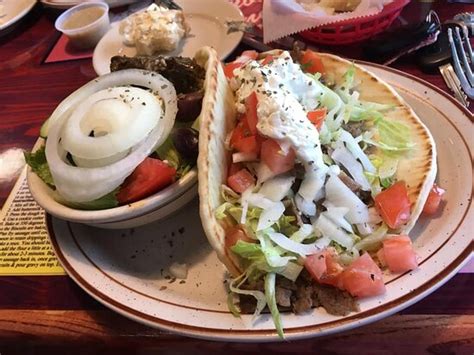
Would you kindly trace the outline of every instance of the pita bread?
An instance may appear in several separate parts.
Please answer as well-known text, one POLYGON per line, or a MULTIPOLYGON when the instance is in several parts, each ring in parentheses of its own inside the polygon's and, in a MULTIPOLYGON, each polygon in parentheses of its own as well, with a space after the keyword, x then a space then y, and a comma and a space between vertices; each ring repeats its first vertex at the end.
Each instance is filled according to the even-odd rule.
MULTIPOLYGON (((228 166, 231 159, 231 153, 225 149, 225 140, 227 135, 234 127, 236 118, 233 95, 219 62, 212 62, 213 69, 207 71, 206 84, 213 87, 208 91, 216 93, 216 97, 204 103, 210 107, 203 111, 208 114, 201 117, 199 144, 200 151, 198 160, 199 178, 200 213, 204 230, 210 243, 216 251, 219 258, 234 276, 239 275, 241 271, 238 258, 225 246, 225 228, 229 222, 216 219, 214 212, 222 203, 220 188, 226 182, 228 166)), ((400 96, 391 87, 378 77, 359 66, 355 63, 356 79, 359 83, 356 89, 360 94, 361 99, 382 104, 391 104, 395 108, 383 114, 386 119, 401 122, 410 127, 412 134, 412 141, 416 144, 408 156, 400 161, 397 172, 397 179, 406 181, 409 199, 411 204, 411 218, 398 232, 407 233, 411 230, 419 216, 435 179, 437 169, 436 164, 436 152, 435 143, 429 131, 416 114, 400 96)), ((320 53, 324 65, 327 71, 336 82, 343 80, 343 75, 354 63, 336 56, 320 53)), ((271 53, 276 54, 280 51, 272 51, 260 54, 261 58, 271 53)))

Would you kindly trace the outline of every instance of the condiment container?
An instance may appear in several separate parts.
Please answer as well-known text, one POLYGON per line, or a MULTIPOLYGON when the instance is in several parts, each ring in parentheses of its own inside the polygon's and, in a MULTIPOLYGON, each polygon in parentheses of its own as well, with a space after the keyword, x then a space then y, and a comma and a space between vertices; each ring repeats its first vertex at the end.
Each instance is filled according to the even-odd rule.
POLYGON ((83 49, 93 48, 109 29, 110 23, 108 11, 109 11, 109 6, 103 2, 87 2, 75 6, 66 11, 58 17, 55 23, 55 28, 65 34, 70 40, 72 45, 78 48, 83 49))

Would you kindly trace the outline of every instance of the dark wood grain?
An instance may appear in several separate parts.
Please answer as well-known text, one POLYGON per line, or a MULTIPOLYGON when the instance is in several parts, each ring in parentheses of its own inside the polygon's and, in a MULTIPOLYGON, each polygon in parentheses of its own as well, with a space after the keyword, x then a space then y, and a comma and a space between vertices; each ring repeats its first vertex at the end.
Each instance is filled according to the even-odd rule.
POLYGON ((48 349, 48 353, 57 353, 67 347, 67 353, 88 353, 98 346, 107 346, 108 352, 117 351, 121 353, 166 353, 179 354, 183 353, 206 354, 225 351, 227 353, 259 352, 280 353, 290 351, 295 354, 304 353, 333 354, 421 354, 425 353, 438 354, 471 354, 474 347, 474 315, 459 316, 449 315, 396 315, 378 322, 336 335, 306 340, 290 341, 283 343, 259 343, 261 344, 215 342, 182 337, 166 332, 149 328, 108 312, 98 311, 87 312, 81 311, 0 311, 0 340, 4 349, 17 352, 23 350, 21 343, 33 343, 36 349, 48 349))
MULTIPOLYGON (((380 353, 421 354, 472 354, 474 350, 474 274, 458 274, 437 291, 399 314, 373 324, 332 336, 283 344, 227 344, 185 338, 149 328, 128 320, 108 310, 83 292, 72 280, 65 276, 0 277, 0 354, 66 353, 106 353, 206 353, 224 351, 232 353, 266 351, 278 352, 291 351, 296 353, 313 352, 333 354, 380 353)), ((30 149, 36 140, 40 125, 62 99, 95 76, 90 59, 47 64, 42 63, 59 36, 54 29, 54 20, 58 12, 38 6, 10 33, 0 38, 0 153, 11 148, 30 149)), ((459 12, 473 10, 474 6, 446 4, 443 0, 430 4, 414 1, 403 13, 404 18, 411 20, 422 18, 433 5, 444 20, 459 12)), ((413 58, 409 57, 396 63, 394 67, 422 78, 447 91, 441 76, 422 73, 413 63, 413 58)), ((361 56, 357 45, 342 48, 332 47, 327 49, 356 58, 361 56)), ((0 182, 0 207, 3 203, 15 181, 0 182)), ((244 49, 241 45, 235 53, 244 49)))

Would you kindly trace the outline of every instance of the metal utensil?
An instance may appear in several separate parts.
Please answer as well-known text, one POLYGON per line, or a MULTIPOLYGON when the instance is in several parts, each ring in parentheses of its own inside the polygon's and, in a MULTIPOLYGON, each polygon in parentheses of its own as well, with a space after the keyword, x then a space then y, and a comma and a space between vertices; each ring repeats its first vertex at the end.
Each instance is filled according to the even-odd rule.
POLYGON ((460 84, 463 90, 469 98, 474 99, 474 77, 473 73, 474 57, 471 45, 469 39, 468 31, 466 26, 463 26, 462 31, 463 37, 459 28, 459 27, 452 29, 448 29, 448 36, 452 53, 452 58, 455 72, 459 78, 460 84))
POLYGON ((445 82, 448 87, 453 93, 455 97, 463 106, 468 107, 470 102, 467 100, 467 97, 461 88, 460 82, 454 71, 453 66, 449 63, 439 67, 439 70, 445 82))
POLYGON ((465 13, 461 13, 454 16, 454 20, 462 21, 468 28, 469 31, 471 35, 474 35, 474 13, 472 12, 463 12, 465 13))

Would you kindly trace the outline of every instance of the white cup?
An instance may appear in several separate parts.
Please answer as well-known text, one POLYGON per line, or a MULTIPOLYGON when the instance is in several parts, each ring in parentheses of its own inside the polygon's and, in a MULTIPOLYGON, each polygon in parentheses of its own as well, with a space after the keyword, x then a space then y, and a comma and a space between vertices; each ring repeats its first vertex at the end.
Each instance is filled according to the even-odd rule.
POLYGON ((109 13, 109 7, 107 3, 101 2, 87 2, 75 6, 69 9, 59 16, 56 21, 55 24, 56 29, 66 35, 74 46, 82 49, 93 48, 105 34, 108 30, 110 26, 109 13), (90 15, 96 15, 91 12, 92 7, 102 11, 99 17, 90 15))

